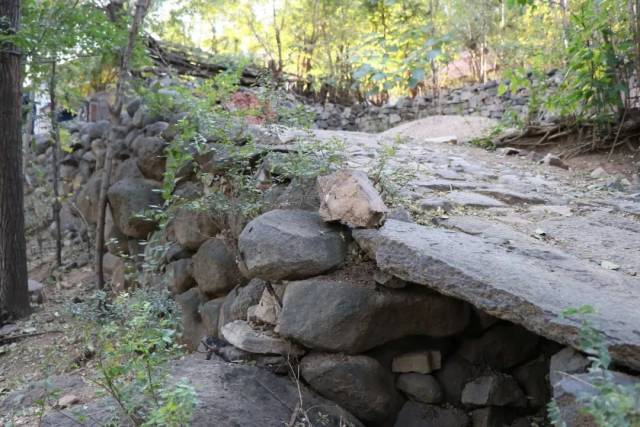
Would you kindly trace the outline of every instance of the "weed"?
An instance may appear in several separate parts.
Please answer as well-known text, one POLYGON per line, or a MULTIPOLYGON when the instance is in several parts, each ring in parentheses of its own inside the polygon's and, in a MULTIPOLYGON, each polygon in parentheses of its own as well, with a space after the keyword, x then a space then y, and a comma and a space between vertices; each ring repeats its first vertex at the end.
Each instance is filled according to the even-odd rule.
MULTIPOLYGON (((595 392, 578 395, 578 401, 582 412, 590 415, 599 426, 606 427, 632 427, 640 425, 640 384, 631 385, 619 384, 615 379, 614 373, 609 370, 611 358, 603 336, 594 326, 593 322, 590 318, 595 312, 592 306, 585 306, 578 308, 569 308, 562 313, 564 317, 575 318, 579 319, 581 324, 579 332, 579 346, 587 354, 591 364, 588 370, 590 375, 590 383, 595 392)), ((550 421, 557 426, 567 426, 561 418, 560 410, 556 402, 552 401, 548 407, 550 421)))
POLYGON ((90 326, 87 336, 96 351, 97 372, 91 380, 114 400, 125 416, 135 425, 151 425, 178 426, 187 425, 196 403, 194 389, 188 384, 183 382, 178 385, 168 383, 168 363, 183 353, 175 338, 178 325, 177 310, 167 292, 140 289, 130 294, 124 293, 111 300, 103 293, 97 293, 94 298, 74 309, 73 313, 83 318, 90 326))
POLYGON ((404 206, 408 205, 408 201, 403 194, 403 189, 415 178, 420 165, 411 158, 398 162, 396 158, 400 147, 406 142, 401 137, 397 136, 392 143, 382 143, 377 151, 375 160, 369 168, 369 176, 373 183, 377 188, 380 194, 387 203, 392 206, 404 206))

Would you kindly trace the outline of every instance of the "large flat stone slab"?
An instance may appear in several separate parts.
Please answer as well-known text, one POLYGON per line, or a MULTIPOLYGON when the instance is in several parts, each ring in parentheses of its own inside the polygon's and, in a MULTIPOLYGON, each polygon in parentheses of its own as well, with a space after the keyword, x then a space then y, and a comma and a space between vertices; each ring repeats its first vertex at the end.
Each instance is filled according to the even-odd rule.
POLYGON ((489 239, 460 232, 389 220, 381 230, 376 251, 376 260, 380 268, 405 280, 425 285, 442 293, 465 300, 494 316, 517 323, 536 333, 562 343, 578 347, 579 321, 561 318, 561 313, 567 308, 588 305, 598 310, 592 321, 604 336, 614 360, 629 367, 640 369, 640 280, 614 271, 609 271, 545 245, 524 240, 489 239))
MULTIPOLYGON (((170 377, 170 381, 178 382, 186 379, 195 390, 197 403, 189 426, 198 427, 216 426, 221 427, 254 426, 282 426, 301 422, 303 412, 308 418, 310 424, 335 427, 347 425, 358 427, 363 426, 355 417, 335 403, 319 396, 302 384, 297 384, 286 376, 278 376, 266 370, 252 366, 227 363, 215 356, 210 360, 205 360, 204 356, 196 354, 186 357, 175 364, 170 377)), ((42 425, 48 427, 87 426, 105 425, 116 417, 115 425, 126 426, 132 425, 122 418, 118 419, 119 412, 116 404, 111 398, 104 398, 91 402, 83 407, 65 411, 52 410, 45 415, 42 425)))

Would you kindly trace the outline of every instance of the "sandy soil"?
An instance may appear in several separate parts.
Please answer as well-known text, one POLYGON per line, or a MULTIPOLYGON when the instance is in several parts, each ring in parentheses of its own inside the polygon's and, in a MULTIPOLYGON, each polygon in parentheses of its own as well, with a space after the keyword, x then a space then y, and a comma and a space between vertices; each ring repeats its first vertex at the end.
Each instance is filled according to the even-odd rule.
POLYGON ((419 139, 449 136, 456 136, 459 142, 467 142, 473 139, 485 136, 492 128, 498 124, 496 120, 478 116, 467 116, 440 115, 436 116, 432 116, 399 125, 382 133, 382 135, 389 136, 393 136, 397 135, 419 139))

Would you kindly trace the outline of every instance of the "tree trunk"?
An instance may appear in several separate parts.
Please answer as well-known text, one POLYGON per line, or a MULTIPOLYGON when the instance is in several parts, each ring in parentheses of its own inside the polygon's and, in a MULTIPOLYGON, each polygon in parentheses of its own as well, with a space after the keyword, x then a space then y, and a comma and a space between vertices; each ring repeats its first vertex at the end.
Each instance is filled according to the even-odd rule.
POLYGON ((103 171, 98 208, 98 221, 96 234, 95 265, 96 281, 99 289, 104 289, 104 279, 103 263, 104 249, 104 235, 106 214, 107 198, 107 194, 110 184, 110 178, 112 173, 113 157, 114 154, 112 145, 115 139, 114 130, 121 122, 121 115, 124 102, 124 93, 125 85, 129 72, 129 64, 138 34, 146 13, 150 6, 151 0, 138 0, 135 7, 134 17, 129 30, 128 42, 120 58, 120 63, 116 88, 114 104, 110 107, 111 119, 111 130, 107 142, 107 150, 105 156, 105 163, 103 171))
MULTIPOLYGON (((7 43, 0 45, 0 153, 2 153, 0 168, 0 325, 5 317, 14 318, 25 316, 30 313, 28 290, 28 279, 26 257, 26 248, 24 224, 21 128, 21 67, 20 54, 16 46, 7 43)), ((17 31, 20 13, 18 0, 0 0, 0 35, 11 35, 17 31)))
POLYGON ((56 91, 57 76, 56 72, 57 65, 54 57, 51 68, 51 75, 49 87, 50 103, 50 114, 53 142, 54 142, 53 149, 52 163, 53 171, 53 192, 54 196, 53 211, 53 215, 56 233, 56 262, 58 267, 62 267, 62 239, 60 214, 61 204, 59 190, 59 176, 60 166, 59 162, 60 142, 60 134, 58 121, 56 115, 57 108, 56 91))

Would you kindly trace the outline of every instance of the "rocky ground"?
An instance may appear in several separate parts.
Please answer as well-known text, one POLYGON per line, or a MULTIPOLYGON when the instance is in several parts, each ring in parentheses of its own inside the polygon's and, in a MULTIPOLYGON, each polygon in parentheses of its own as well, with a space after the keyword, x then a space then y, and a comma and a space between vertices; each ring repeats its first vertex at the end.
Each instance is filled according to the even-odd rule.
MULTIPOLYGON (((586 358, 566 345, 577 346, 577 323, 559 319, 560 312, 570 306, 591 305, 598 310, 597 324, 610 345, 617 368, 632 373, 640 370, 638 326, 640 319, 635 303, 640 295, 640 280, 636 277, 640 255, 640 191, 636 177, 626 172, 638 169, 632 158, 625 158, 625 167, 610 168, 604 157, 564 162, 552 155, 507 148, 489 152, 467 143, 486 134, 495 123, 482 117, 434 116, 376 134, 339 131, 312 131, 319 140, 341 139, 345 144, 349 167, 373 172, 385 146, 396 147, 384 167, 407 180, 388 197, 405 209, 392 211, 384 222, 385 208, 365 177, 352 173, 320 181, 320 200, 268 211, 245 226, 241 223, 231 248, 220 236, 218 226, 189 211, 177 217, 169 240, 176 248, 163 268, 185 314, 185 339, 196 347, 204 334, 228 342, 209 362, 197 353, 175 364, 174 377, 188 376, 198 391, 199 405, 192 425, 284 425, 439 425, 446 426, 533 425, 541 422, 540 412, 549 397, 549 385, 561 381, 548 376, 559 370, 578 374, 586 368, 586 358), (344 194, 359 196, 346 203, 344 194)), ((1 407, 3 412, 30 409, 13 420, 22 425, 37 424, 41 413, 34 404, 44 393, 39 379, 53 378, 61 397, 72 395, 76 401, 48 403, 85 408, 97 424, 113 414, 113 402, 93 398, 93 390, 82 378, 83 371, 91 368, 79 330, 65 307, 91 292, 92 275, 76 246, 65 250, 76 266, 51 281, 51 254, 32 266, 32 278, 46 283, 44 302, 31 319, 19 323, 4 335, 43 334, 16 339, 0 347, 0 389, 8 395, 1 407)), ((127 250, 135 253, 135 241, 154 229, 152 224, 133 220, 129 213, 152 201, 151 189, 142 197, 132 197, 161 176, 164 165, 157 162, 159 122, 136 123, 134 109, 130 133, 151 134, 147 145, 141 139, 130 158, 123 158, 112 190, 113 230, 129 242, 127 250)), ((268 143, 286 152, 304 132, 283 130, 268 143)), ((45 425, 69 425, 70 413, 56 409, 44 418, 45 425)), ((100 144, 94 125, 85 134, 92 147, 100 144)), ((200 160, 203 168, 221 166, 215 155, 200 160)), ((124 281, 123 268, 114 259, 113 280, 124 281)), ((89 196, 96 179, 87 177, 82 187, 89 196)))

